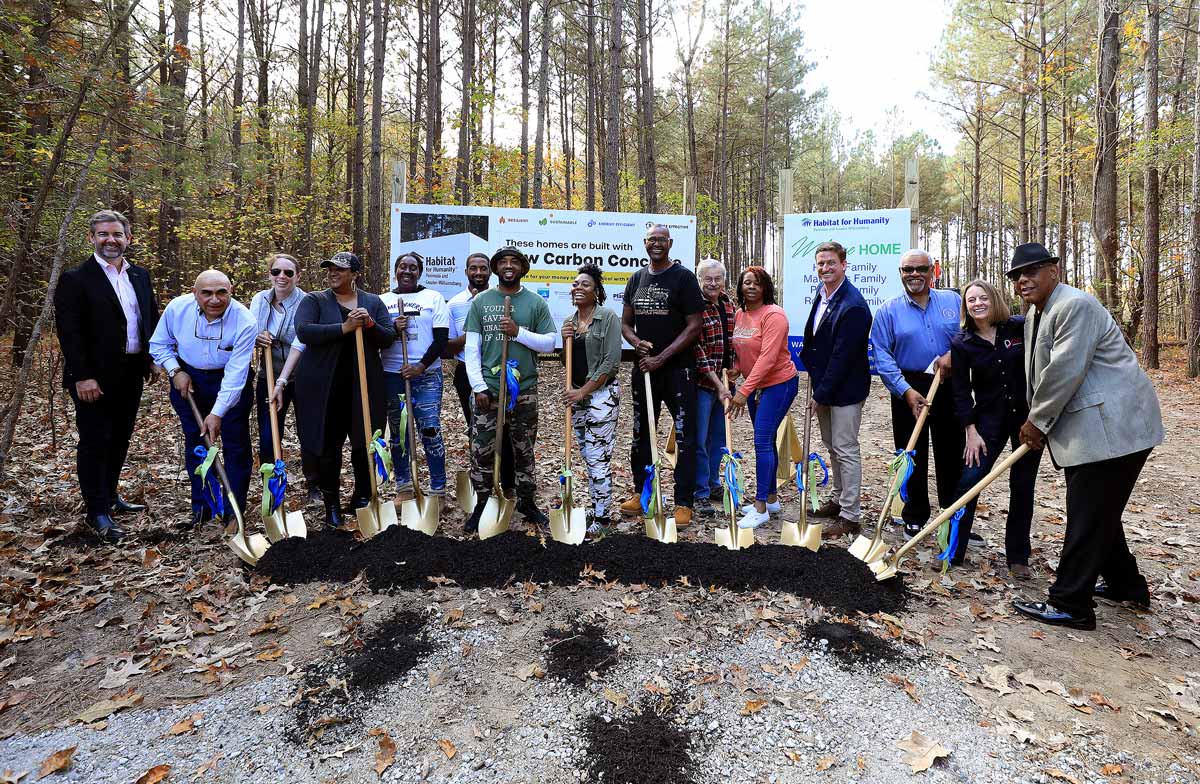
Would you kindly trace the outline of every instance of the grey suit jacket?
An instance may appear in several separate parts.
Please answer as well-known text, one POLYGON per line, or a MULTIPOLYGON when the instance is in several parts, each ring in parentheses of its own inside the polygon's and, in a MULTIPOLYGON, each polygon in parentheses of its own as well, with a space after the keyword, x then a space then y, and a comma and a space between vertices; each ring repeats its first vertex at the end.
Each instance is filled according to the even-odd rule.
POLYGON ((1162 419, 1156 391, 1111 315, 1096 298, 1076 288, 1060 283, 1052 292, 1040 316, 1040 324, 1034 340, 1035 308, 1031 308, 1025 320, 1026 363, 1031 422, 1046 434, 1051 456, 1057 466, 1068 467, 1110 459, 1151 448, 1164 441, 1162 419))

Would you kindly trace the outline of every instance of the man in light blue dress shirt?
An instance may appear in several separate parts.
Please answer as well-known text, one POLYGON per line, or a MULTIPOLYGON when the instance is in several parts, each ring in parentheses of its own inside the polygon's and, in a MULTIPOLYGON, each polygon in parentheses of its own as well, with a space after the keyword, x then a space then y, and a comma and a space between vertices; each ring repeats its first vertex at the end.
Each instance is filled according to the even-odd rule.
POLYGON ((150 340, 150 352, 156 364, 164 368, 171 380, 170 400, 179 417, 185 437, 186 466, 191 482, 191 527, 211 518, 196 469, 202 461, 195 448, 203 444, 203 434, 215 443, 221 437, 221 453, 233 494, 244 511, 251 473, 249 414, 253 401, 251 364, 257 330, 255 319, 247 308, 232 298, 232 286, 227 276, 217 270, 207 270, 198 276, 191 293, 178 296, 167 305, 150 340), (191 395, 205 420, 198 425, 185 396, 191 395))
POLYGON ((871 330, 877 373, 891 394, 891 411, 895 448, 901 451, 905 447, 921 410, 929 404, 926 398, 933 380, 933 367, 942 369, 941 391, 936 395, 915 448, 913 471, 907 485, 908 498, 902 514, 906 535, 911 537, 927 524, 931 510, 928 495, 928 458, 931 442, 935 465, 938 500, 943 509, 955 500, 954 492, 962 470, 965 433, 954 416, 952 395, 947 388, 950 369, 950 340, 959 330, 961 300, 957 291, 931 288, 934 275, 932 259, 925 250, 913 249, 902 254, 900 270, 904 293, 885 302, 875 314, 871 330))

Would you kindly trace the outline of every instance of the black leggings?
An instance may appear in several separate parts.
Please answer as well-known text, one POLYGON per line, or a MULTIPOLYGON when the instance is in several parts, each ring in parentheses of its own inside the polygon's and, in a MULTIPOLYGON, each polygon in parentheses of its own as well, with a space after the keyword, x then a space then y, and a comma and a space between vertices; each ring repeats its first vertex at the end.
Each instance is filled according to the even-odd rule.
POLYGON ((319 462, 319 485, 323 495, 331 499, 339 497, 343 450, 343 445, 348 437, 351 442, 351 459, 354 476, 354 498, 365 498, 370 496, 371 482, 365 444, 360 444, 362 436, 355 437, 353 428, 362 428, 355 414, 350 396, 354 391, 354 384, 334 384, 327 402, 324 427, 324 441, 319 462), (342 394, 336 392, 340 385, 342 394))

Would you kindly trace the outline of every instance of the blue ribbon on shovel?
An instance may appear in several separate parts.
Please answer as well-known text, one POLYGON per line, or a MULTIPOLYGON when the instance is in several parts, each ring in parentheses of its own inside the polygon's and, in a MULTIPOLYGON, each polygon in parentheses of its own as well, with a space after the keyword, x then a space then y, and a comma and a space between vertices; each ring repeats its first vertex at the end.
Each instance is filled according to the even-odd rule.
POLYGON ((197 445, 192 452, 201 460, 200 465, 195 469, 194 474, 200 477, 204 499, 214 517, 224 517, 224 497, 219 480, 214 472, 209 472, 220 450, 216 447, 210 449, 202 445, 197 445))

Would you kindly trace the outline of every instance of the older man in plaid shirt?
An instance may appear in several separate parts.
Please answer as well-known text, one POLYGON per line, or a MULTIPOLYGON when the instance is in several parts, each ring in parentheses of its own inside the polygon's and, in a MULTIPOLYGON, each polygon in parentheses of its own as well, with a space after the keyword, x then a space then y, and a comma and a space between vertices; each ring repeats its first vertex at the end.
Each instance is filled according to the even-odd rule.
POLYGON ((721 493, 719 466, 725 441, 723 401, 732 397, 725 383, 725 369, 733 366, 733 356, 731 340, 735 315, 734 306, 725 292, 726 272, 724 265, 716 259, 706 258, 697 266, 697 275, 705 300, 705 309, 702 314, 702 332, 694 347, 698 380, 697 399, 697 455, 695 505, 697 514, 707 516, 715 512, 709 498, 721 493))

